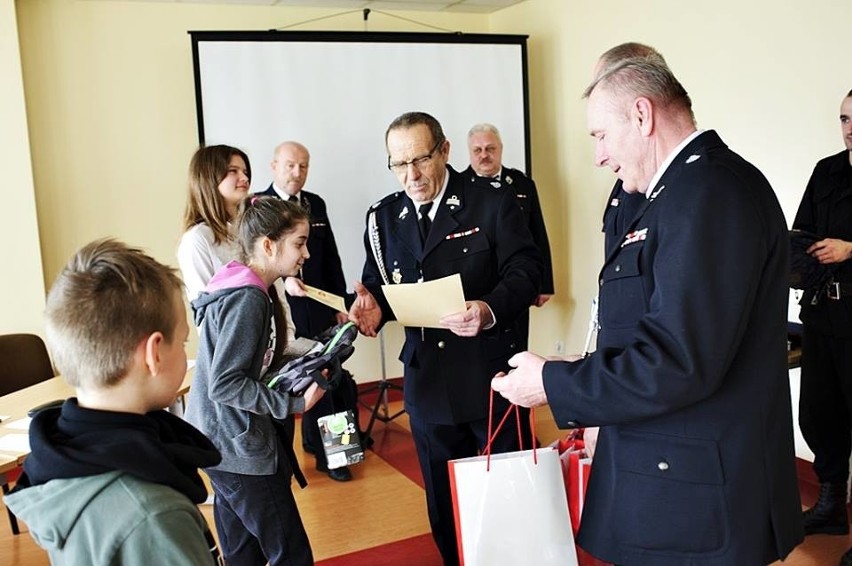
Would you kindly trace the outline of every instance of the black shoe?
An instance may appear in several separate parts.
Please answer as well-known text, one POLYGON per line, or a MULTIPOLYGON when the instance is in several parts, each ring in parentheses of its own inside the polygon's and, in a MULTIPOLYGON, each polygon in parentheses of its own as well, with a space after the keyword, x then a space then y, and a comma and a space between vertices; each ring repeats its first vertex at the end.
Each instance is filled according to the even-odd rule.
POLYGON ((308 454, 315 455, 315 451, 311 445, 303 443, 302 446, 304 452, 308 454))
POLYGON ((361 444, 363 449, 365 450, 371 448, 374 444, 374 439, 370 436, 363 436, 363 432, 361 438, 361 444))
POLYGON ((806 535, 818 534, 845 535, 849 533, 849 527, 846 497, 846 484, 821 484, 818 500, 813 507, 803 512, 804 527, 806 535))
POLYGON ((352 480, 352 475, 350 470, 346 467, 339 467, 341 468, 330 469, 327 473, 329 477, 333 480, 341 482, 346 482, 352 480))
POLYGON ((852 547, 840 558, 839 566, 852 566, 852 547))

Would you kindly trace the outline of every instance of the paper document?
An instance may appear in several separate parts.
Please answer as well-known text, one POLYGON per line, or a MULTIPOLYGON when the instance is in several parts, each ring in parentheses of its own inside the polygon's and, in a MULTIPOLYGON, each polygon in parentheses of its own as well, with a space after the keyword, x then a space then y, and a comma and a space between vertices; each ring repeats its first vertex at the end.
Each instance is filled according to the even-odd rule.
POLYGON ((25 417, 8 423, 4 423, 3 427, 4 426, 9 429, 13 429, 27 431, 29 430, 29 426, 32 419, 29 417, 25 417))
POLYGON ((28 434, 13 433, 0 436, 0 452, 5 452, 15 454, 24 454, 30 452, 29 442, 29 438, 28 434))
POLYGON ((313 299, 340 312, 347 312, 345 305, 344 299, 341 297, 314 287, 305 284, 304 287, 308 297, 313 299))
POLYGON ((442 328, 438 321, 444 316, 464 311, 466 307, 460 275, 456 274, 432 281, 417 283, 386 285, 382 286, 383 292, 395 315, 398 322, 405 326, 442 328))

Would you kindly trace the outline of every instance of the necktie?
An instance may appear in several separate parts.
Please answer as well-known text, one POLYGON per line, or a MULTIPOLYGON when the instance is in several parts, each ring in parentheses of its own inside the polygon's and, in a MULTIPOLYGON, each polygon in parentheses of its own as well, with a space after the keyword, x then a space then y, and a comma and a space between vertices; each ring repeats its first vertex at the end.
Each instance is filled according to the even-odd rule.
POLYGON ((431 225, 431 220, 429 217, 429 212, 434 204, 430 202, 422 204, 417 208, 420 216, 418 221, 422 244, 426 242, 431 225))
POLYGON ((288 199, 288 201, 296 204, 299 204, 299 198, 294 195, 290 195, 288 199))

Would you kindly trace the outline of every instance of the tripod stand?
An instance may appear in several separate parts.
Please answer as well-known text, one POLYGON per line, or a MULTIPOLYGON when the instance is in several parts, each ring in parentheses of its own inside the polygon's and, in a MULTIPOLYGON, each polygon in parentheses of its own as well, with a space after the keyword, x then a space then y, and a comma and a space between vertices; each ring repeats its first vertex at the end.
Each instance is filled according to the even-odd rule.
MULTIPOLYGON (((365 440, 371 438, 372 430, 376 420, 385 423, 390 422, 404 413, 404 408, 393 414, 390 414, 388 404, 388 390, 397 390, 402 391, 402 387, 392 383, 387 379, 385 355, 385 351, 384 330, 380 330, 379 334, 381 365, 381 378, 375 386, 366 389, 361 393, 377 392, 376 400, 371 409, 371 415, 366 429, 364 433, 365 440)), ((365 408, 370 408, 368 405, 364 404, 365 408)))

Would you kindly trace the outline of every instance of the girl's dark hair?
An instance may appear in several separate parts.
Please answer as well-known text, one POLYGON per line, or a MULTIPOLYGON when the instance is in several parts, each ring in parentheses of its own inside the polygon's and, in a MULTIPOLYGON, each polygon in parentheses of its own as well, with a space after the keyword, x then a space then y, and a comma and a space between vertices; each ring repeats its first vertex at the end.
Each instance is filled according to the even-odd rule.
POLYGON ((260 196, 248 196, 240 205, 236 222, 234 226, 234 239, 239 246, 240 258, 244 263, 248 263, 254 250, 254 245, 257 240, 266 236, 275 242, 293 230, 298 222, 308 221, 308 216, 302 207, 297 204, 282 200, 276 197, 260 196))
POLYGON ((228 239, 228 216, 224 200, 217 187, 228 174, 231 158, 236 155, 242 158, 246 166, 247 177, 251 180, 251 166, 247 155, 240 149, 225 145, 213 145, 199 148, 192 157, 189 168, 188 193, 183 222, 183 230, 187 231, 198 223, 206 223, 214 233, 214 242, 218 244, 228 239))
MULTIPOLYGON (((258 196, 250 196, 241 202, 233 232, 233 237, 239 247, 240 257, 243 263, 248 263, 254 251, 255 242, 260 238, 267 237, 276 242, 293 230, 300 221, 308 222, 308 216, 304 209, 297 204, 285 201, 276 197, 258 196)), ((286 299, 278 296, 274 286, 270 286, 269 291, 274 310, 274 322, 277 329, 277 337, 271 365, 277 365, 282 358, 286 347, 287 319, 281 302, 286 299)))

